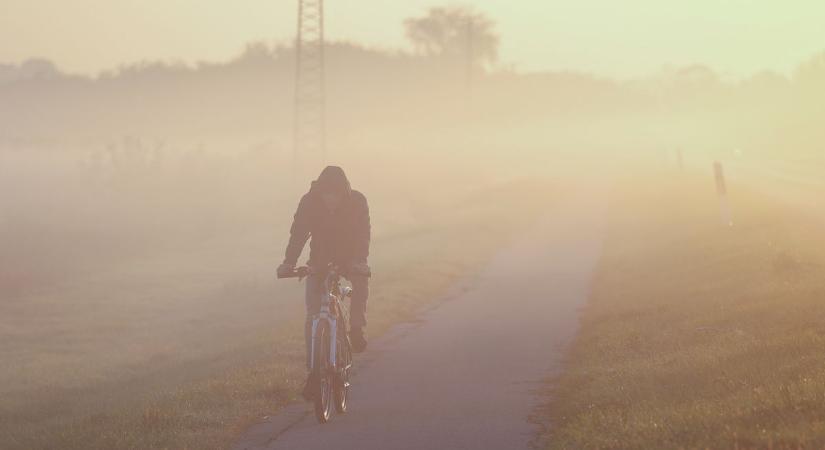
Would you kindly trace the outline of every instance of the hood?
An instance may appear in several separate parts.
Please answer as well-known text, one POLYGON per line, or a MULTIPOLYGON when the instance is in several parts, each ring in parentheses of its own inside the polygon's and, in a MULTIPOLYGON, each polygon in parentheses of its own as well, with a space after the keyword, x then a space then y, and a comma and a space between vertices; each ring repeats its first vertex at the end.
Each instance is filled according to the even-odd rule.
POLYGON ((339 192, 348 197, 351 193, 351 186, 342 168, 338 166, 327 166, 321 173, 317 180, 313 181, 311 187, 310 192, 339 192))

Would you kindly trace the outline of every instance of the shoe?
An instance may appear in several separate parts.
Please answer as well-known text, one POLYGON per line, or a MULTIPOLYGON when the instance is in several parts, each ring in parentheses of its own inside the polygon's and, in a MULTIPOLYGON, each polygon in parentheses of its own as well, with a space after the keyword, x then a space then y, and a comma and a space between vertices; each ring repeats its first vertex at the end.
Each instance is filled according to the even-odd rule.
POLYGON ((367 340, 365 334, 362 330, 353 330, 350 335, 350 339, 353 353, 360 353, 366 350, 367 344, 367 340))
POLYGON ((318 391, 318 378, 313 374, 309 374, 306 381, 305 385, 303 389, 302 396, 306 401, 310 402, 314 401, 316 395, 318 391))

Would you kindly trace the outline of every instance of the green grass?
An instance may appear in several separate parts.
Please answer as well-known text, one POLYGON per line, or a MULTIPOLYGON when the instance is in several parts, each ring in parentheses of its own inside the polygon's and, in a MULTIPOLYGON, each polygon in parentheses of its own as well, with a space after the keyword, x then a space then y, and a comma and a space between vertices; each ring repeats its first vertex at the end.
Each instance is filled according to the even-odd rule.
POLYGON ((549 426, 540 441, 546 449, 666 449, 825 448, 825 297, 823 221, 733 186, 731 197, 736 225, 732 228, 721 226, 711 178, 685 176, 672 178, 642 176, 634 182, 622 182, 612 198, 609 233, 598 276, 563 374, 549 385, 549 402, 541 419, 549 426))
MULTIPOLYGON (((189 253, 159 253, 152 258, 126 261, 92 278, 74 278, 56 290, 0 302, 0 354, 6 364, 0 368, 0 444, 5 449, 226 448, 253 422, 296 400, 304 376, 303 309, 302 285, 291 281, 275 282, 272 272, 280 259, 280 245, 275 253, 260 248, 266 237, 254 235, 242 240, 231 236, 189 253)), ((548 184, 518 181, 468 196, 443 193, 435 202, 419 204, 420 220, 386 216, 381 206, 372 205, 376 223, 371 263, 375 273, 371 286, 368 333, 374 338, 396 323, 414 318, 418 311, 438 300, 458 281, 472 276, 512 235, 533 221, 547 204, 548 184)))

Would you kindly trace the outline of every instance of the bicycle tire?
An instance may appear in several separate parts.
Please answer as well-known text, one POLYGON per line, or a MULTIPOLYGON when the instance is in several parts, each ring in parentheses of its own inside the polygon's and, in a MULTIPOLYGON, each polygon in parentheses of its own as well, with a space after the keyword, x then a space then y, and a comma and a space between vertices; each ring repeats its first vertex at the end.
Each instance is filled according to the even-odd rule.
POLYGON ((338 338, 337 346, 339 349, 337 360, 341 368, 337 375, 334 391, 335 408, 337 412, 342 414, 347 412, 350 389, 349 381, 352 363, 352 354, 349 340, 346 335, 342 338, 338 338))
POLYGON ((315 364, 318 390, 315 395, 314 408, 317 421, 322 424, 326 423, 330 420, 332 412, 333 394, 333 371, 329 366, 329 355, 330 349, 329 328, 327 322, 321 322, 316 330, 315 349, 315 364))

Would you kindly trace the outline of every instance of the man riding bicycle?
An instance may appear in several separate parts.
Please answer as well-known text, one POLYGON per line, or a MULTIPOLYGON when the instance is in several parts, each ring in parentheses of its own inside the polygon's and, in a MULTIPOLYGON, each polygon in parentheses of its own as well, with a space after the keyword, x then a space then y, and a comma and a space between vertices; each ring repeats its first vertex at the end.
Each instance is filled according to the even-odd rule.
MULTIPOLYGON (((366 310, 370 269, 367 263, 371 231, 368 205, 364 194, 352 189, 343 169, 336 166, 327 166, 316 180, 312 182, 309 192, 301 198, 292 224, 284 261, 278 268, 279 277, 292 273, 307 241, 311 236, 309 260, 307 264, 312 270, 307 278, 305 299, 307 311, 305 333, 307 348, 307 368, 311 366, 310 358, 311 348, 311 317, 319 312, 324 289, 325 275, 322 271, 331 264, 337 265, 352 285, 350 316, 350 336, 353 352, 363 352, 367 345, 364 329, 366 325, 366 310)), ((307 387, 313 381, 308 378, 307 387)))

